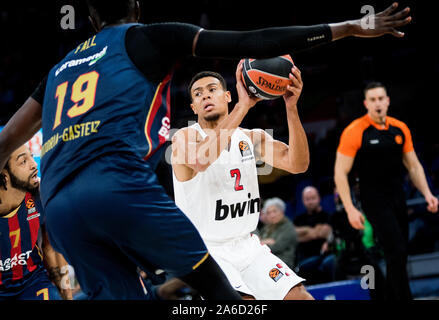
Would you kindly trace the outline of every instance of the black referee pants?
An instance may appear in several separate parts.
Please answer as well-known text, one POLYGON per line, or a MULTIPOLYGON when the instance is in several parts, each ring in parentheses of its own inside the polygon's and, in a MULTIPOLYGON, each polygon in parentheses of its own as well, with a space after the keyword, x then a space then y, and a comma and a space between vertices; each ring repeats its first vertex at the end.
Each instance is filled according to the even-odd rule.
POLYGON ((385 299, 392 300, 408 300, 412 299, 407 270, 408 248, 408 214, 405 199, 402 188, 397 188, 390 192, 384 192, 378 193, 376 190, 372 193, 366 193, 361 189, 361 205, 363 210, 373 229, 374 234, 379 246, 383 250, 386 263, 386 280, 384 294, 385 299))

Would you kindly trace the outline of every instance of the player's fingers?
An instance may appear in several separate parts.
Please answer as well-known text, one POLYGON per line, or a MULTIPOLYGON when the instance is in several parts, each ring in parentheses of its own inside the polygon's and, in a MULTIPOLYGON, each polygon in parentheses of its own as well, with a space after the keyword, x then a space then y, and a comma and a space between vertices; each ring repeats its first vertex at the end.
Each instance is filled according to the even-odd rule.
POLYGON ((236 69, 235 75, 236 79, 236 85, 242 85, 242 74, 243 64, 243 60, 241 60, 238 64, 237 68, 236 69))
POLYGON ((297 71, 291 71, 293 72, 289 74, 289 78, 291 81, 291 85, 293 85, 295 87, 301 88, 303 84, 301 78, 300 74, 297 73, 297 71))
POLYGON ((388 33, 396 37, 400 38, 404 37, 405 34, 403 32, 399 31, 394 28, 389 28, 386 33, 388 33))
POLYGON ((301 92, 302 92, 302 88, 301 86, 287 85, 287 90, 291 93, 296 96, 300 96, 301 92))
POLYGON ((236 76, 239 76, 237 75, 241 76, 242 71, 243 67, 243 61, 245 60, 241 59, 237 66, 236 71, 236 76))
POLYGON ((402 20, 398 20, 387 22, 385 25, 388 27, 395 28, 400 27, 406 25, 412 21, 412 20, 411 16, 408 17, 402 20))
POLYGON ((300 86, 300 82, 299 81, 294 75, 290 73, 289 76, 289 78, 291 82, 290 81, 290 86, 294 87, 298 87, 300 86))
POLYGON ((239 97, 246 94, 248 95, 248 93, 245 88, 240 77, 237 77, 236 82, 236 89, 239 97))
POLYGON ((240 78, 241 77, 237 77, 236 82, 236 88, 238 96, 239 97, 243 96, 244 94, 248 94, 240 78))
POLYGON ((407 16, 409 13, 411 8, 407 7, 405 9, 398 12, 388 17, 388 19, 393 21, 394 20, 400 20, 407 16))
POLYGON ((287 91, 294 96, 300 96, 301 92, 301 90, 297 88, 290 85, 287 85, 287 91))
POLYGON ((302 82, 301 72, 300 69, 295 66, 292 68, 292 72, 294 75, 299 81, 300 82, 302 82))
POLYGON ((301 75, 301 71, 295 64, 292 68, 293 71, 297 72, 297 74, 301 75))
POLYGON ((396 2, 393 3, 393 4, 383 11, 377 14, 377 16, 388 16, 390 14, 398 7, 398 3, 396 2))

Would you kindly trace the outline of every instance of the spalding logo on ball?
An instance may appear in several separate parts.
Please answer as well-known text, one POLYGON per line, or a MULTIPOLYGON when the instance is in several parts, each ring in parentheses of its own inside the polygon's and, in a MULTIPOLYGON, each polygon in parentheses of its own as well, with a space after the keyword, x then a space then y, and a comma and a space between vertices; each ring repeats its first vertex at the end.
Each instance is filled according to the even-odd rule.
POLYGON ((290 55, 285 55, 266 59, 244 59, 242 75, 242 79, 249 93, 259 98, 270 100, 278 98, 286 93, 287 85, 292 81, 289 79, 289 75, 293 66, 294 66, 293 61, 290 55))

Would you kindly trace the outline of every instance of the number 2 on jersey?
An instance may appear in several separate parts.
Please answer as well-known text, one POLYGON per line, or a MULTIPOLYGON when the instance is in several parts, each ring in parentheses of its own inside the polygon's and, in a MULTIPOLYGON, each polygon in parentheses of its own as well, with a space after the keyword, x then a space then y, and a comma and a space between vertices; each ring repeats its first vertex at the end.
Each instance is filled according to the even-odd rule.
POLYGON ((232 169, 230 172, 232 178, 236 176, 234 189, 237 191, 243 190, 243 186, 240 183, 241 178, 241 174, 239 169, 232 169))
MULTIPOLYGON (((71 118, 84 114, 94 106, 95 102, 96 89, 99 77, 99 73, 95 71, 94 71, 80 75, 73 84, 71 92, 71 99, 75 104, 67 111, 67 115, 71 118), (82 101, 82 104, 78 104, 82 101)), ((57 86, 55 97, 57 100, 57 105, 53 130, 61 124, 62 113, 68 86, 68 82, 67 81, 57 86)))

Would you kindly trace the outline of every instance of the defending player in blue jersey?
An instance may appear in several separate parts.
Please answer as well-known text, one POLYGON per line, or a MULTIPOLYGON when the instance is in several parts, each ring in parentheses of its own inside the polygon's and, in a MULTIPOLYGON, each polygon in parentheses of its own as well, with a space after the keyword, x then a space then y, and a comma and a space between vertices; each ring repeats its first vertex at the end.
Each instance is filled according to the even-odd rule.
POLYGON ((396 4, 371 18, 375 23, 375 29, 362 29, 360 20, 303 27, 271 28, 246 32, 210 31, 193 25, 180 23, 137 24, 140 14, 139 4, 133 0, 104 1, 90 0, 88 4, 92 23, 98 33, 79 45, 51 69, 46 79, 13 117, 0 134, 0 169, 4 164, 9 154, 42 126, 43 134, 41 196, 46 211, 49 236, 54 247, 61 252, 74 268, 82 289, 90 298, 111 299, 142 299, 145 295, 136 272, 138 266, 153 278, 155 268, 160 268, 181 279, 196 290, 206 299, 240 299, 208 252, 196 229, 165 193, 154 172, 163 144, 167 138, 170 125, 170 84, 173 68, 177 60, 190 56, 235 58, 250 57, 258 58, 275 56, 311 47, 348 36, 374 37, 389 33, 399 37, 404 35, 393 28, 409 23, 408 8, 395 14, 396 4))
POLYGON ((0 176, 0 300, 59 300, 61 295, 65 299, 71 299, 71 292, 68 281, 68 275, 61 272, 68 272, 67 265, 61 254, 55 252, 49 242, 44 226, 44 212, 38 195, 39 191, 39 179, 37 175, 37 166, 31 155, 28 147, 24 145, 12 153, 12 154, 0 176))

